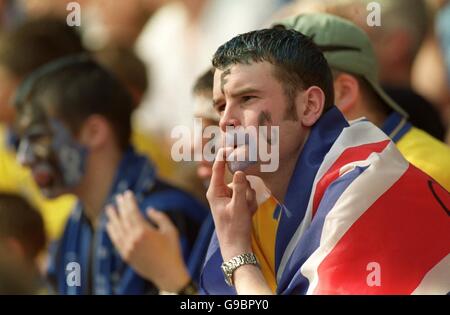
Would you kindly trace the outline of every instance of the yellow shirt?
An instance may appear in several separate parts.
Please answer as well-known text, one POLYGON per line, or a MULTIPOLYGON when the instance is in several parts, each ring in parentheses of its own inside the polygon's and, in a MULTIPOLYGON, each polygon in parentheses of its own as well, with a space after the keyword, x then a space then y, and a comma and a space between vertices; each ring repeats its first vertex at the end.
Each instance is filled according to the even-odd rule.
POLYGON ((412 126, 411 129, 403 135, 396 144, 399 150, 409 162, 433 178, 448 191, 450 191, 450 147, 439 141, 423 131, 412 126))
POLYGON ((269 285, 273 293, 275 293, 277 287, 275 271, 275 243, 278 224, 278 220, 272 216, 277 205, 275 198, 271 197, 260 205, 253 217, 252 242, 252 248, 258 259, 259 264, 264 277, 269 285))

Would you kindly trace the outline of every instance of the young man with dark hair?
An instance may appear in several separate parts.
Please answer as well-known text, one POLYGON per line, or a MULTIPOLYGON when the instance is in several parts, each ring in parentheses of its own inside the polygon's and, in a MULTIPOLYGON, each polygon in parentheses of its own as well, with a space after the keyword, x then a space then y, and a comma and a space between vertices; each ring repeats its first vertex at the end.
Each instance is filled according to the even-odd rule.
POLYGON ((58 247, 54 252, 48 274, 53 281, 59 294, 132 294, 157 293, 155 286, 142 278, 124 262, 114 249, 106 230, 107 217, 104 210, 107 205, 116 202, 120 204, 133 193, 141 209, 154 208, 166 213, 178 229, 180 245, 184 260, 187 258, 197 231, 207 213, 206 209, 189 195, 161 181, 156 175, 156 171, 150 161, 136 153, 130 143, 130 117, 133 107, 131 97, 119 81, 106 70, 86 56, 71 56, 48 64, 31 75, 22 85, 16 104, 19 111, 17 127, 20 137, 18 156, 21 162, 31 168, 34 177, 42 192, 49 197, 55 197, 68 192, 77 196, 79 200, 69 219, 58 247), (79 263, 79 285, 71 285, 67 281, 67 267, 79 263))
POLYGON ((448 242, 444 241, 450 228, 448 213, 450 197, 446 191, 428 176, 404 160, 392 141, 369 121, 361 120, 349 125, 342 114, 333 104, 333 80, 326 59, 311 39, 293 30, 279 29, 266 29, 239 35, 221 46, 214 55, 213 64, 216 69, 213 94, 214 106, 221 115, 220 126, 226 136, 229 127, 278 127, 278 138, 262 134, 258 140, 278 144, 279 166, 274 172, 262 172, 262 159, 252 163, 236 163, 229 158, 239 152, 249 153, 250 145, 220 147, 213 168, 212 179, 207 193, 216 229, 211 242, 200 280, 201 290, 208 294, 306 294, 368 294, 425 292, 430 289, 435 293, 449 292, 448 283, 436 282, 435 277, 448 269, 448 242), (271 195, 266 201, 260 201, 248 175, 260 176, 271 195), (231 185, 225 184, 225 166, 234 172, 231 185), (381 267, 381 275, 375 273, 381 267), (423 232, 427 231, 426 242, 423 232))
POLYGON ((19 165, 16 160, 16 139, 11 129, 15 116, 15 109, 12 103, 17 88, 24 78, 40 66, 52 60, 66 55, 80 53, 84 51, 80 38, 73 27, 69 27, 66 22, 51 18, 37 18, 25 22, 1 34, 0 39, 0 190, 20 194, 30 201, 43 215, 47 234, 51 239, 55 239, 61 234, 63 226, 74 203, 74 196, 65 196, 52 200, 44 199, 33 181, 29 170, 19 165))

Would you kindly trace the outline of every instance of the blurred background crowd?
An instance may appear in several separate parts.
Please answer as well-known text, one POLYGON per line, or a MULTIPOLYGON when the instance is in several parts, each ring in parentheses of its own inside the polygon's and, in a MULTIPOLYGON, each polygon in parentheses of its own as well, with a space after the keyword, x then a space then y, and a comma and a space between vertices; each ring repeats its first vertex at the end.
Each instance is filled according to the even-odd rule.
MULTIPOLYGON (((16 118, 11 103, 20 82, 41 65, 65 55, 87 51, 91 52, 99 62, 114 73, 131 94, 134 106, 132 121, 132 142, 139 151, 153 160, 161 177, 172 183, 185 189, 205 202, 205 170, 193 163, 176 163, 169 157, 172 143, 171 130, 178 125, 193 127, 193 117, 202 115, 195 104, 202 95, 202 81, 196 81, 211 65, 211 57, 219 46, 237 34, 269 26, 277 19, 305 12, 328 12, 349 19, 366 31, 374 47, 379 66, 379 78, 386 91, 410 114, 411 123, 450 146, 450 0, 378 0, 381 6, 381 26, 368 26, 366 20, 368 13, 367 4, 372 1, 358 0, 128 0, 77 0, 81 10, 81 22, 79 26, 67 26, 67 16, 72 10, 67 10, 68 0, 0 0, 0 293, 16 293, 31 292, 29 279, 34 271, 27 264, 36 264, 37 271, 45 269, 45 248, 60 236, 75 199, 71 196, 63 196, 50 201, 40 195, 27 170, 17 163, 14 152, 9 147, 8 127, 16 118), (28 257, 24 261, 15 257, 11 252, 17 252, 19 257, 28 257), (11 274, 23 274, 22 282, 11 274)), ((202 116, 214 121, 216 117, 206 109, 202 116)))

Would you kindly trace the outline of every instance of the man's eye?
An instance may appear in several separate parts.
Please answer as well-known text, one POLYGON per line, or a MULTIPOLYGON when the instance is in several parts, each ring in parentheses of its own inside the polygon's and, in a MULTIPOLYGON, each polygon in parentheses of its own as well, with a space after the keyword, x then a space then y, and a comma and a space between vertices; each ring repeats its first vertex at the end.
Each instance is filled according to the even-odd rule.
POLYGON ((225 104, 221 104, 223 105, 218 105, 216 108, 216 110, 220 113, 222 113, 225 109, 225 104))
POLYGON ((44 134, 29 134, 28 137, 29 141, 32 143, 43 145, 50 145, 51 141, 51 139, 50 135, 44 134))
POLYGON ((243 96, 242 98, 243 102, 247 102, 255 98, 255 96, 250 95, 248 96, 243 96))

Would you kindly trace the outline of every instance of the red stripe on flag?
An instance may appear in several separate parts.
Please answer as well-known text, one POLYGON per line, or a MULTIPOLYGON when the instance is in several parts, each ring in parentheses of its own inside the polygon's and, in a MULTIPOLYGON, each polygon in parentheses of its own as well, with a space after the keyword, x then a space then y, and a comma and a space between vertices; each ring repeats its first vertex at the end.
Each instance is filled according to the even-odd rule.
POLYGON ((450 194, 411 164, 406 173, 356 221, 338 242, 333 249, 320 264, 318 268, 319 281, 315 290, 315 294, 410 294, 416 289, 426 274, 440 261, 450 253, 450 218, 445 209, 450 207, 450 194), (374 269, 367 270, 370 262, 379 263, 380 271, 380 286, 369 286, 367 279, 371 277, 374 269), (429 181, 432 181, 432 189, 430 189, 429 181))
POLYGON ((380 142, 365 144, 360 146, 352 147, 345 149, 339 157, 317 183, 315 193, 313 199, 312 217, 314 217, 320 202, 326 190, 331 183, 339 177, 339 172, 340 168, 347 164, 352 162, 366 160, 369 156, 371 154, 375 152, 378 153, 382 152, 390 142, 390 140, 385 140, 380 142))

